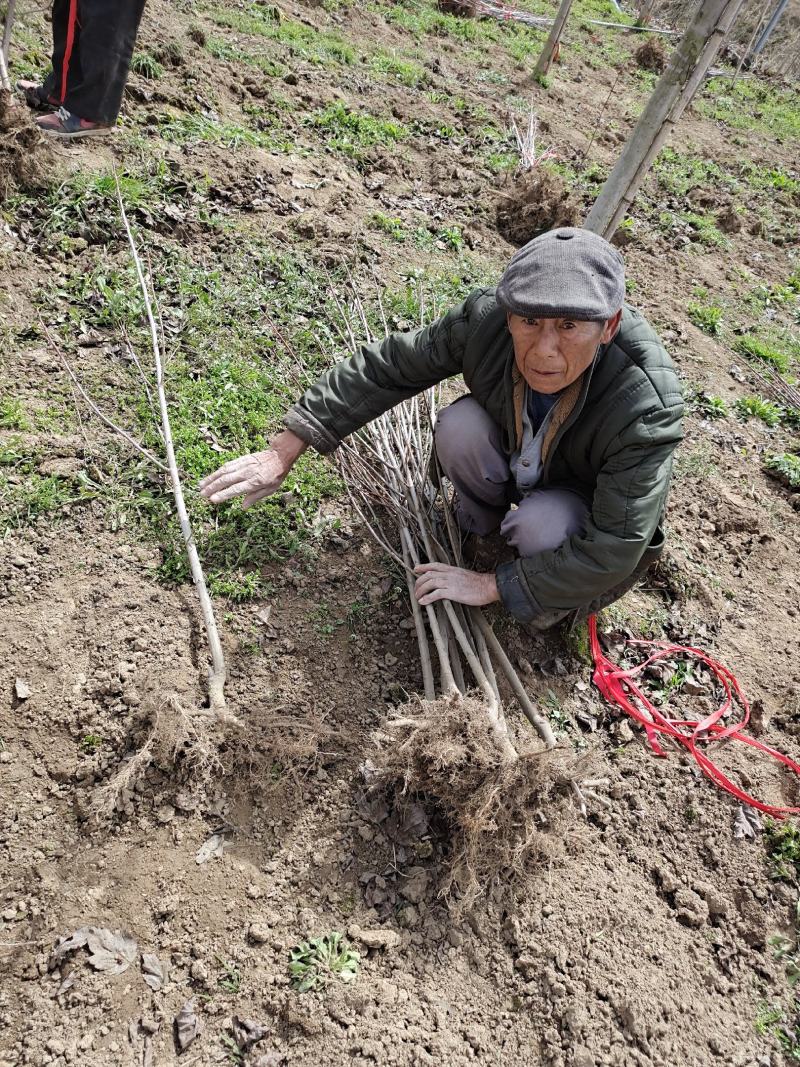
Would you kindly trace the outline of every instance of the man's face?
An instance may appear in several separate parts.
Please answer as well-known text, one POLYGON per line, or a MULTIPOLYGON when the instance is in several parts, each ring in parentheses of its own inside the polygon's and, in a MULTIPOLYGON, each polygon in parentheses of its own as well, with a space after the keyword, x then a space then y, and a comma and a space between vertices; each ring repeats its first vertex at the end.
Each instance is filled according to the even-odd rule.
POLYGON ((618 312, 604 323, 562 318, 529 319, 512 313, 507 314, 508 327, 513 340, 516 364, 528 385, 537 392, 547 394, 556 393, 576 381, 592 362, 598 346, 607 343, 618 330, 622 311, 618 312))

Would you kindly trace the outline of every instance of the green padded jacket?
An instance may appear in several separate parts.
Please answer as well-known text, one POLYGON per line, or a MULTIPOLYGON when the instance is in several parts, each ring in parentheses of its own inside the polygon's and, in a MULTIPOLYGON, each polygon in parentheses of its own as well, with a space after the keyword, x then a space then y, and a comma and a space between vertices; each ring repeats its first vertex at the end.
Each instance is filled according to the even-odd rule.
MULTIPOLYGON (((668 490, 674 449, 681 440, 682 398, 677 373, 660 340, 640 313, 625 306, 617 336, 599 349, 592 365, 574 385, 564 390, 553 410, 552 425, 543 452, 542 486, 563 486, 581 493, 590 505, 590 516, 584 533, 574 535, 557 548, 500 565, 496 573, 501 600, 520 622, 585 606, 628 578, 649 550, 655 557, 664 539, 660 527, 668 490)), ((470 392, 501 428, 503 445, 509 456, 517 446, 522 391, 504 311, 496 302, 494 289, 481 289, 426 328, 392 335, 361 348, 358 354, 333 367, 305 392, 283 419, 286 426, 322 454, 333 451, 344 438, 396 404, 448 378, 461 374, 470 392)))

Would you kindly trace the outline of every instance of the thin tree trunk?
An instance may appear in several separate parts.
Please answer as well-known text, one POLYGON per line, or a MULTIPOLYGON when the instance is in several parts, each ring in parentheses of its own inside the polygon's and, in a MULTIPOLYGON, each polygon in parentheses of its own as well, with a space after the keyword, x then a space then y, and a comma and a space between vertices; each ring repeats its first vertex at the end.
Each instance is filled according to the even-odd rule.
POLYGON ((2 58, 5 68, 6 78, 8 75, 8 68, 7 70, 11 33, 15 16, 16 0, 8 0, 6 10, 1 48, 2 52, 2 58))
POLYGON ((635 197, 653 161, 705 77, 743 4, 743 0, 710 0, 699 5, 694 18, 679 44, 669 66, 658 82, 618 161, 602 189, 585 222, 586 228, 606 237, 611 236, 635 197))
POLYGON ((225 710, 224 687, 227 675, 226 665, 212 604, 207 588, 186 506, 175 455, 165 390, 161 344, 148 286, 127 216, 117 179, 117 196, 122 220, 128 240, 143 300, 150 332, 156 376, 157 391, 162 423, 162 432, 178 518, 186 548, 193 580, 201 607, 212 662, 209 672, 209 704, 211 712, 222 722, 237 722, 236 718, 225 710))
POLYGON ((573 0, 562 0, 555 20, 551 29, 544 47, 539 57, 534 73, 534 78, 540 80, 546 76, 554 59, 558 52, 560 39, 572 5, 573 0))

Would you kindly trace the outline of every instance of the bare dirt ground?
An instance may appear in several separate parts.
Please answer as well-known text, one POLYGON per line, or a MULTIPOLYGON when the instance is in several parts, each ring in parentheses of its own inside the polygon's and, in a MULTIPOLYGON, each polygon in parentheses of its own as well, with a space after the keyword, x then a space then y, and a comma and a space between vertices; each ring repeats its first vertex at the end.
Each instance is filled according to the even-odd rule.
MULTIPOLYGON (((168 335, 181 339, 210 285, 227 318, 197 318, 176 406, 231 352, 270 379, 275 398, 240 435, 214 421, 227 393, 249 398, 263 379, 214 378, 201 440, 181 447, 204 448, 200 468, 271 429, 295 388, 275 346, 274 321, 294 339, 322 329, 324 292, 313 273, 346 261, 375 268, 380 284, 399 293, 414 270, 447 296, 494 279, 513 250, 496 229, 520 183, 499 157, 511 153, 507 114, 533 102, 572 195, 585 211, 649 91, 631 55, 640 42, 575 25, 547 90, 531 81, 539 38, 508 25, 466 32, 422 6, 154 3, 147 11, 117 140, 56 150, 45 191, 10 190, 2 207, 2 359, 0 614, 0 1065, 365 1064, 725 1065, 775 1067, 797 1059, 796 1005, 776 936, 796 937, 797 879, 777 879, 762 836, 734 837, 737 806, 677 750, 657 760, 641 733, 606 707, 591 687, 585 631, 530 637, 498 617, 497 624, 532 693, 551 716, 566 753, 585 754, 609 781, 608 801, 584 820, 571 808, 554 858, 511 885, 501 872, 470 912, 453 911, 436 893, 448 846, 434 825, 411 830, 363 798, 363 767, 388 709, 422 684, 404 582, 330 487, 297 486, 283 503, 288 533, 280 544, 244 523, 228 543, 205 515, 206 547, 225 550, 216 592, 231 673, 227 696, 245 731, 211 738, 212 764, 197 768, 198 743, 159 744, 143 776, 108 802, 108 786, 148 740, 154 717, 204 703, 205 643, 191 584, 165 582, 171 530, 147 510, 164 487, 79 402, 39 323, 44 320, 105 409, 145 432, 114 303, 126 254, 106 187, 112 163, 146 183, 127 187, 136 224, 157 260, 168 335), (289 985, 291 947, 334 930, 362 953, 357 978, 301 994, 289 985), (124 932, 137 942, 130 966, 116 974, 89 964, 87 948, 56 952, 58 940, 86 926, 124 932), (179 1057, 172 1019, 191 1000, 202 1031, 179 1057), (195 295, 172 301, 168 270, 179 261, 194 272, 195 295), (401 124, 403 136, 347 124, 354 112, 401 124), (238 561, 253 544, 261 561, 248 599, 238 561), (264 1028, 252 1048, 234 1019, 264 1028), (141 954, 156 956, 158 975, 146 985, 141 954), (217 853, 198 863, 198 850, 216 834, 217 853), (220 346, 207 363, 204 339, 220 346), (292 255, 308 273, 290 274, 292 255)), ((738 100, 746 125, 704 95, 673 136, 674 161, 650 181, 623 235, 632 300, 659 328, 693 397, 670 502, 667 561, 600 621, 618 645, 625 631, 697 644, 733 668, 754 706, 753 734, 800 758, 800 536, 795 495, 761 470, 764 454, 796 450, 796 431, 733 415, 736 399, 761 392, 734 341, 751 332, 796 343, 799 209, 795 97, 738 100), (722 331, 704 332, 690 303, 722 308, 722 331), (707 397, 722 398, 729 414, 710 418, 707 397)), ((764 758, 728 745, 716 757, 741 786, 776 804, 798 803, 798 783, 764 758)), ((30 20, 14 56, 18 74, 44 60, 47 27, 30 20)), ((714 707, 707 681, 690 693, 676 680, 682 710, 714 707)), ((510 706, 518 737, 529 727, 510 706)))

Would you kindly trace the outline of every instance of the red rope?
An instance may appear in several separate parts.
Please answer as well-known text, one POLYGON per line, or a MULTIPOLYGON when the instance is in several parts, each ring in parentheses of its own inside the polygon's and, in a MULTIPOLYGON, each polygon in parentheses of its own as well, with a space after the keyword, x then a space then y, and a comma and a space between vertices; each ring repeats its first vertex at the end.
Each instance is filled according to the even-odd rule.
POLYGON ((634 668, 622 669, 610 661, 602 651, 598 637, 596 616, 592 615, 588 621, 591 648, 594 664, 593 681, 605 698, 622 709, 643 726, 651 748, 657 756, 667 757, 659 741, 659 734, 671 737, 687 748, 705 774, 720 787, 744 803, 778 819, 800 812, 800 808, 770 805, 751 797, 725 775, 698 745, 728 739, 749 745, 777 760, 796 774, 800 775, 800 765, 789 757, 741 732, 748 723, 750 716, 750 707, 733 673, 706 653, 696 648, 662 642, 638 640, 626 642, 656 649, 646 660, 634 668), (654 706, 633 679, 652 663, 675 654, 693 658, 705 664, 720 683, 725 693, 725 699, 719 708, 702 719, 668 719, 654 706), (721 721, 738 703, 744 711, 740 721, 726 725, 721 721))

